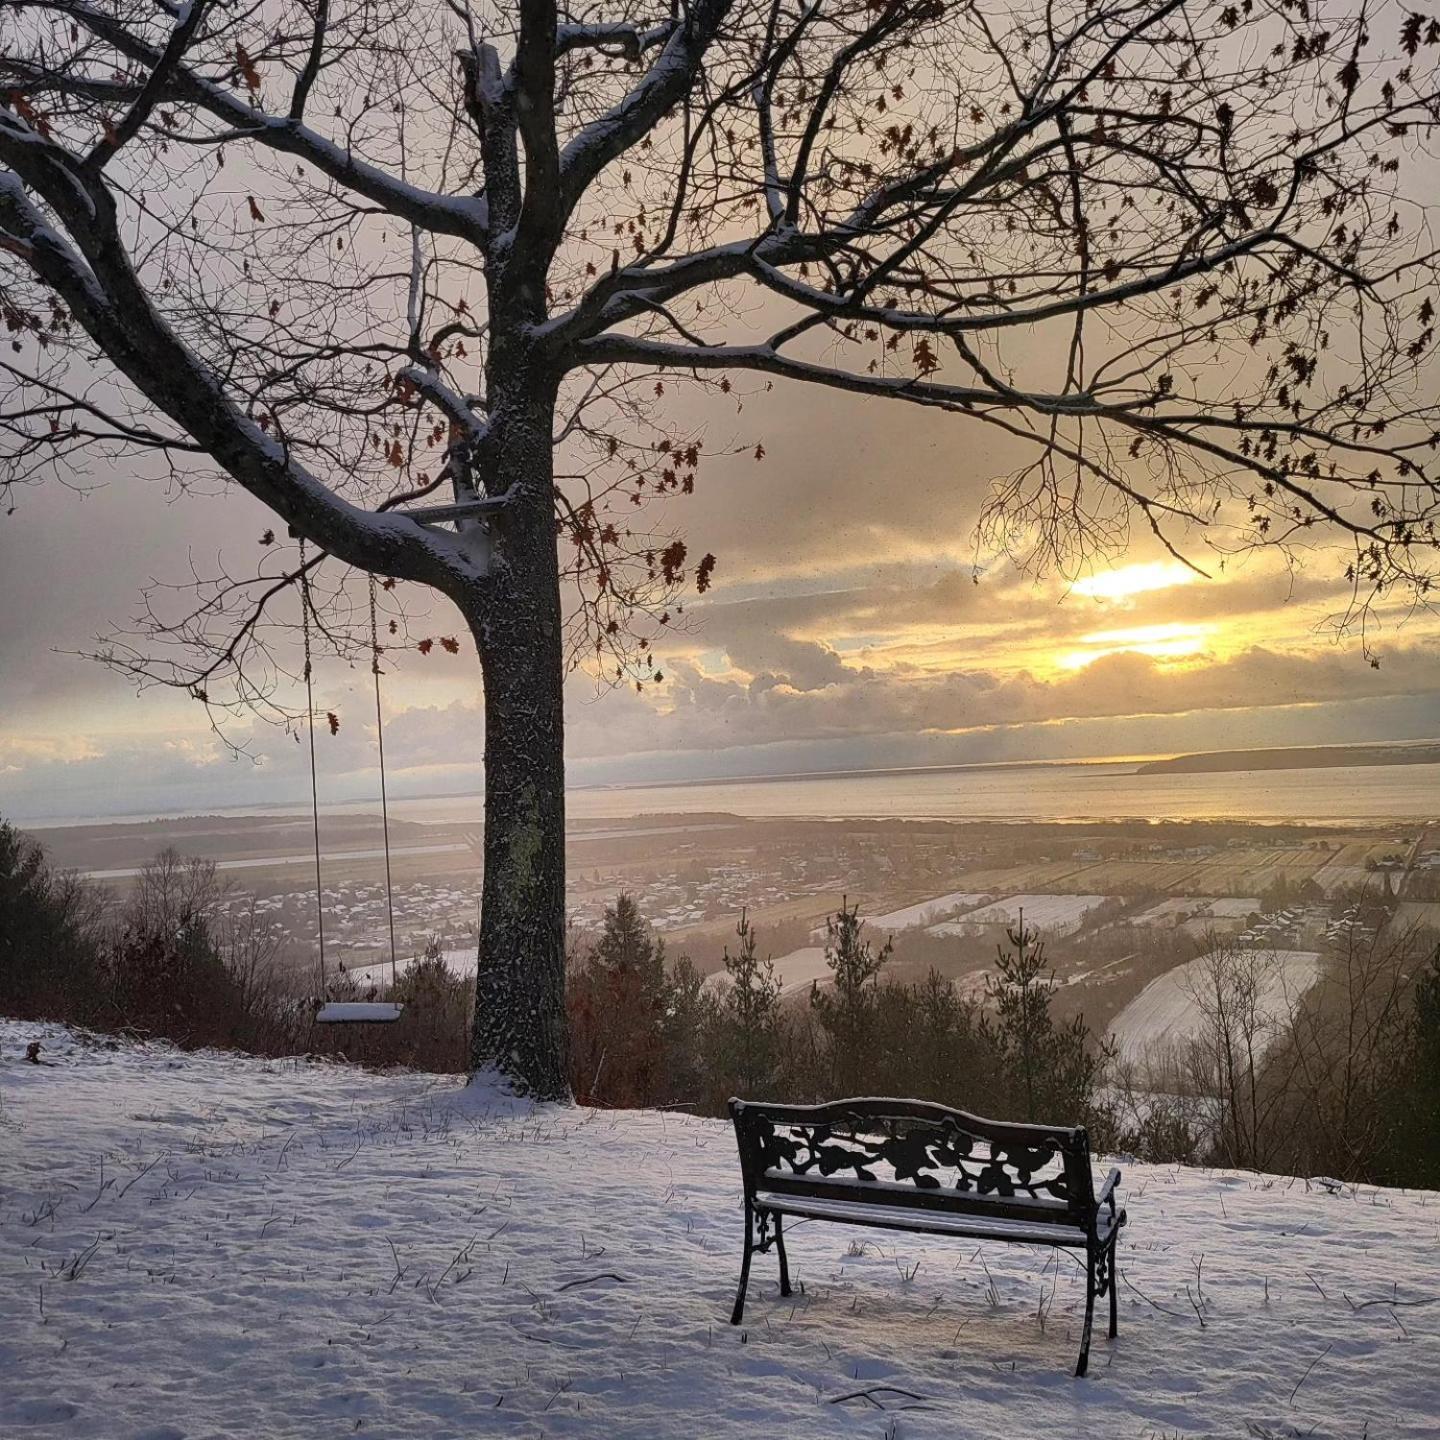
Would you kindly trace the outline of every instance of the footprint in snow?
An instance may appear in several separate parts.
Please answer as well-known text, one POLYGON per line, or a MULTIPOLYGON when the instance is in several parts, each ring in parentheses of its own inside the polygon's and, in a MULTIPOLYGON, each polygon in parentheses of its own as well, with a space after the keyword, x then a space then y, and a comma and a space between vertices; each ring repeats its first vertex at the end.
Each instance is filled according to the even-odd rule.
POLYGON ((29 1399, 19 1401, 8 1408, 7 1418, 19 1424, 38 1425, 58 1424, 73 1418, 79 1413, 78 1407, 68 1402, 49 1399, 29 1399))

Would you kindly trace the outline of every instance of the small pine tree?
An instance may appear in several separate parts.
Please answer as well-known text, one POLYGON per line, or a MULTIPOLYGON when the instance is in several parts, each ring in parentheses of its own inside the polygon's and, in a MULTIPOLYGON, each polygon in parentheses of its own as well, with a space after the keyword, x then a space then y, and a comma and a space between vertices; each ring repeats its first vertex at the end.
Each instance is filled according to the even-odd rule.
POLYGON ((706 986, 705 978, 687 956, 681 955, 670 966, 666 981, 667 998, 662 1033, 664 1049, 663 1098, 667 1103, 704 1106, 711 1087, 707 1057, 709 1038, 714 1028, 717 1005, 713 991, 706 986))
POLYGON ((841 911, 827 919, 826 962, 834 977, 833 988, 821 990, 818 983, 812 986, 811 1005, 827 1037, 833 1090, 838 1095, 861 1093, 875 1070, 874 1016, 877 996, 877 977, 890 958, 893 946, 888 939, 878 953, 861 934, 864 922, 859 919, 858 906, 851 909, 843 898, 841 911))
POLYGON ((1006 931, 1010 950, 997 946, 996 976, 986 978, 986 997, 994 1014, 982 1018, 980 1032, 994 1054, 1009 1096, 1007 1108, 1021 1120, 1078 1124, 1092 1117, 1099 1074, 1109 1053, 1103 1044, 1097 1048, 1081 1015, 1058 1028, 1050 1012, 1057 986, 1047 966, 1043 941, 1024 926, 1023 915, 1018 929, 1006 931))
POLYGON ((1409 1123, 1397 1128, 1392 1145, 1392 1182, 1431 1187, 1440 1186, 1440 948, 1436 949, 1414 985, 1409 1063, 1406 1067, 1403 1102, 1409 1123))
POLYGON ((776 1083, 781 1055, 781 1026, 780 985, 771 957, 760 958, 756 932, 744 910, 736 929, 740 949, 733 956, 726 947, 721 958, 730 981, 721 998, 711 1049, 712 1063, 730 1093, 754 1099, 768 1094, 776 1083))
POLYGON ((605 913, 602 935, 572 982, 569 1002, 572 1038, 572 1084, 577 1097, 588 1103, 617 1107, 642 1106, 664 1098, 668 993, 664 946, 644 920, 633 897, 623 892, 605 913))

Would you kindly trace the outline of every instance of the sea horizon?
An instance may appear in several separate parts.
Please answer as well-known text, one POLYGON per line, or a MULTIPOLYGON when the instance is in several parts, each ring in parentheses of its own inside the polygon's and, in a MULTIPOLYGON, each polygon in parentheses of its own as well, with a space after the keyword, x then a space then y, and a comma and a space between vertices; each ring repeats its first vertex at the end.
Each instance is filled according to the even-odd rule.
MULTIPOLYGON (((1440 814, 1440 764, 1359 763, 1140 774, 1141 765, 1177 757, 1177 751, 1164 754, 1006 760, 919 766, 889 766, 645 781, 585 783, 567 786, 571 823, 717 813, 757 819, 899 819, 1037 823, 1122 823, 1155 820, 1251 820, 1271 823, 1352 824, 1431 819, 1440 814), (1088 785, 1088 796, 1038 783, 1064 772, 1087 780, 1112 782, 1107 789, 1088 785)), ((36 830, 204 819, 243 819, 309 814, 311 801, 304 795, 292 801, 264 800, 238 805, 103 812, 77 816, 13 816, 14 822, 36 830)), ((472 788, 390 796, 391 817, 423 823, 482 823, 484 792, 472 788)), ((380 806, 379 793, 320 802, 324 815, 364 815, 380 806)), ((1304 746, 1305 751, 1412 749, 1437 742, 1410 740, 1368 745, 1304 746)), ((1279 752, 1288 747, 1257 748, 1252 753, 1279 752)), ((1221 750, 1180 754, 1227 754, 1221 750)))

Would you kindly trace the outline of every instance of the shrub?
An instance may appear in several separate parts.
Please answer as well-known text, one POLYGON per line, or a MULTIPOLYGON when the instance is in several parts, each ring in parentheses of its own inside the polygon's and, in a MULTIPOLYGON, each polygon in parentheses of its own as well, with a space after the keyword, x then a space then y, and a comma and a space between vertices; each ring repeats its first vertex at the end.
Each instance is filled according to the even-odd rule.
POLYGON ((47 865, 42 848, 7 823, 0 822, 0 1011, 19 1017, 93 1020, 99 1007, 100 968, 96 933, 99 908, 95 899, 74 876, 56 873, 47 865))

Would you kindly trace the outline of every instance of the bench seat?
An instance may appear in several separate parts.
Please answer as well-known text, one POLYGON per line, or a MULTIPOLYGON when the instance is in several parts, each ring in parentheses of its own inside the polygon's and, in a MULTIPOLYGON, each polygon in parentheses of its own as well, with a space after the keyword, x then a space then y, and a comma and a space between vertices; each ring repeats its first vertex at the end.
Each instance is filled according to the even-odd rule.
MULTIPOLYGON (((754 1198, 755 1208, 775 1213, 865 1226, 1064 1247, 1087 1248, 1086 1231, 1078 1225, 1018 1220, 975 1214, 947 1213, 925 1208, 759 1191, 754 1198)), ((1113 1217, 1106 1215, 1099 1219, 1097 1238, 1102 1244, 1108 1237, 1113 1217)))

